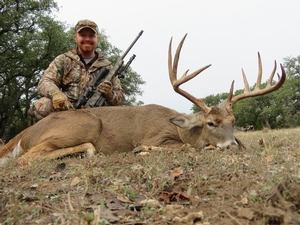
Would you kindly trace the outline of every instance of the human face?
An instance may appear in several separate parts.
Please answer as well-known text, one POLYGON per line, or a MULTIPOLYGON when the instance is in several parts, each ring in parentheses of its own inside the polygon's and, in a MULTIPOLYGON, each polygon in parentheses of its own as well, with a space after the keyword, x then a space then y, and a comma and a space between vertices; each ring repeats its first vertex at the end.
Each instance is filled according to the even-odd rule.
POLYGON ((79 52, 81 53, 83 57, 93 57, 94 55, 94 51, 97 45, 98 41, 98 37, 96 33, 92 30, 88 28, 85 28, 81 30, 75 35, 75 40, 77 44, 79 52))

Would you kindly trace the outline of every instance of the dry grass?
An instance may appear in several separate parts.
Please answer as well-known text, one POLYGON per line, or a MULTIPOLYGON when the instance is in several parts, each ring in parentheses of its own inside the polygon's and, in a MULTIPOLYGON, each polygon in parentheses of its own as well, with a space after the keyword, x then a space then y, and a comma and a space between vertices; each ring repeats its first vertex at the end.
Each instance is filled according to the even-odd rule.
POLYGON ((299 158, 300 150, 299 129, 294 129, 247 132, 240 132, 235 134, 246 146, 247 150, 227 149, 223 151, 217 150, 202 150, 172 151, 165 149, 154 151, 147 155, 117 154, 106 156, 100 154, 91 159, 77 157, 48 161, 35 161, 24 167, 17 166, 14 160, 0 169, 0 224, 161 224, 300 224, 299 206, 300 202, 300 162, 299 158))

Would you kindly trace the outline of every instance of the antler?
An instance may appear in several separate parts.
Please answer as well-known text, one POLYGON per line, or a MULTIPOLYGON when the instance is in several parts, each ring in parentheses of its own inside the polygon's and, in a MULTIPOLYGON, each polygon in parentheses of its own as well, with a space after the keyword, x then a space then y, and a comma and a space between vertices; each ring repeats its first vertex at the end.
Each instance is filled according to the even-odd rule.
POLYGON ((285 82, 286 76, 283 66, 280 64, 281 69, 282 73, 282 77, 278 74, 278 82, 274 85, 272 86, 273 77, 274 77, 276 71, 277 65, 275 60, 275 63, 274 68, 268 80, 268 82, 265 88, 264 89, 260 89, 261 82, 262 78, 262 65, 261 58, 259 52, 258 53, 258 61, 259 69, 257 81, 254 90, 250 92, 249 89, 249 85, 245 74, 243 68, 242 71, 244 83, 245 88, 243 93, 232 98, 233 92, 233 88, 234 82, 232 82, 232 83, 229 95, 227 100, 226 107, 226 108, 231 110, 232 106, 238 101, 245 98, 258 96, 267 94, 268 93, 272 92, 280 88, 283 84, 285 82))
POLYGON ((211 66, 211 64, 199 69, 192 73, 188 75, 187 74, 189 70, 188 69, 178 81, 177 78, 177 70, 180 53, 182 47, 184 42, 187 35, 186 33, 185 35, 182 39, 177 48, 174 59, 173 64, 172 63, 172 55, 171 50, 172 42, 172 38, 171 38, 169 46, 168 59, 169 77, 175 91, 186 98, 197 106, 204 112, 206 113, 210 111, 210 107, 207 106, 201 98, 197 98, 185 91, 178 87, 182 84, 188 81, 196 76, 204 70, 211 66))

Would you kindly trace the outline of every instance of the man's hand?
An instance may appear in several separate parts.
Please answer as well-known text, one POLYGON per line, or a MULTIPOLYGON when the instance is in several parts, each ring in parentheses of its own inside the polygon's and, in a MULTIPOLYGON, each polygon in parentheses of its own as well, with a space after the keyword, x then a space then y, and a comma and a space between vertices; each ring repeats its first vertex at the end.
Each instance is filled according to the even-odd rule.
POLYGON ((110 81, 105 81, 101 83, 100 83, 98 87, 98 91, 104 95, 105 97, 109 97, 112 93, 113 89, 112 84, 110 81))
POLYGON ((67 110, 71 108, 74 108, 72 104, 69 101, 65 94, 60 91, 53 93, 52 96, 52 103, 55 110, 67 110))

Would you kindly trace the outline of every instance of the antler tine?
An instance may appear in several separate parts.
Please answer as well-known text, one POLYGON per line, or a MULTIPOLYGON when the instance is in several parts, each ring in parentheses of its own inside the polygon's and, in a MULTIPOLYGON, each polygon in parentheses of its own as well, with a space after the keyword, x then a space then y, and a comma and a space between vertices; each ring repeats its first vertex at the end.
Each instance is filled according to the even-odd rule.
MULTIPOLYGON (((262 77, 262 65, 261 58, 259 52, 258 53, 258 64, 259 70, 256 84, 254 90, 254 91, 260 88, 262 77)), ((275 68, 276 71, 276 64, 274 68, 275 68)))
POLYGON ((242 72, 244 84, 244 92, 250 92, 249 83, 248 83, 246 75, 243 69, 242 68, 242 72))
POLYGON ((228 98, 228 106, 232 107, 236 102, 240 100, 245 98, 258 96, 266 94, 274 91, 280 88, 283 84, 285 82, 286 76, 283 66, 280 63, 282 73, 281 77, 278 73, 278 82, 274 85, 272 86, 273 77, 274 77, 277 68, 277 64, 276 61, 275 61, 273 70, 268 80, 268 82, 265 88, 264 89, 260 89, 261 82, 262 78, 262 64, 260 55, 258 52, 258 59, 259 69, 257 81, 254 89, 251 93, 249 90, 249 87, 247 79, 245 74, 243 70, 242 70, 244 81, 245 88, 243 93, 232 98, 230 102, 228 98))
POLYGON ((192 95, 185 91, 179 88, 180 85, 190 80, 196 76, 204 70, 211 66, 211 64, 197 70, 189 75, 187 74, 189 70, 188 69, 178 81, 177 78, 177 71, 178 65, 181 49, 186 38, 187 34, 185 34, 178 46, 175 54, 173 64, 172 61, 172 50, 171 52, 172 44, 172 37, 169 44, 168 60, 169 76, 169 77, 175 91, 189 100, 200 108, 203 112, 207 113, 210 109, 204 102, 201 98, 198 99, 192 95))
POLYGON ((232 106, 232 101, 231 101, 233 94, 234 85, 234 81, 233 80, 230 88, 230 90, 226 103, 226 108, 230 110, 231 112, 232 106))
MULTIPOLYGON (((272 81, 274 77, 276 70, 277 66, 277 62, 275 60, 274 63, 274 67, 272 72, 268 80, 268 82, 266 86, 266 88, 271 87, 272 83, 272 81)), ((278 73, 278 80, 280 80, 280 76, 278 73)))

